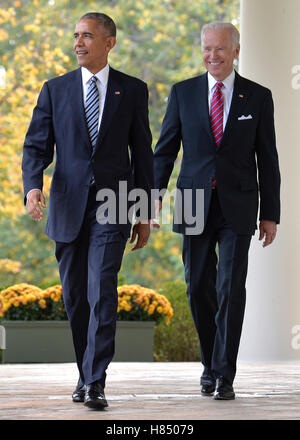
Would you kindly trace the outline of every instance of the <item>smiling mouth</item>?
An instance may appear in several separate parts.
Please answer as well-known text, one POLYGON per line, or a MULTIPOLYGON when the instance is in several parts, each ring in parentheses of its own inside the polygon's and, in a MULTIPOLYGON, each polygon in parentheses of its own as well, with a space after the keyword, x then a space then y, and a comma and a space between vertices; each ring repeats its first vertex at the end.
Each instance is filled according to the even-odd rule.
POLYGON ((89 53, 86 51, 77 51, 76 54, 79 56, 86 55, 89 53))
POLYGON ((215 66, 222 64, 222 62, 209 62, 210 65, 215 66))

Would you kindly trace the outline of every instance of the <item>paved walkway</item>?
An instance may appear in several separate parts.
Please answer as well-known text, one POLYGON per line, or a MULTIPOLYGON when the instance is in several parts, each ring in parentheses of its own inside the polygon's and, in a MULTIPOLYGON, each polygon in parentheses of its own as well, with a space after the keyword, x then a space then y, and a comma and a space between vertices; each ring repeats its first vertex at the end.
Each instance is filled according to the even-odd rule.
POLYGON ((235 382, 236 401, 216 401, 209 397, 205 397, 200 394, 199 379, 201 369, 199 363, 126 363, 112 362, 108 370, 106 393, 109 406, 105 411, 96 411, 85 408, 83 404, 73 403, 70 396, 77 381, 77 370, 75 364, 20 364, 0 365, 0 420, 172 420, 255 420, 285 420, 300 419, 300 362, 274 363, 239 363, 238 372, 235 382))

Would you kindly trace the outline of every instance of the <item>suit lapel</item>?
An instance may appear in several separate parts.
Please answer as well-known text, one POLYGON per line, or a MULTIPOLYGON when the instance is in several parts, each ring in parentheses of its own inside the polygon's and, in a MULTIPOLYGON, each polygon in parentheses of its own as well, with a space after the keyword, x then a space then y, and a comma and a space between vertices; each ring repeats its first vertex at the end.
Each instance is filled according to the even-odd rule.
POLYGON ((243 83, 243 78, 235 71, 235 79, 233 92, 232 96, 232 100, 229 113, 226 124, 225 129, 219 148, 221 148, 223 143, 224 143, 230 134, 233 126, 239 116, 243 113, 243 109, 247 102, 249 96, 249 92, 243 83))
POLYGON ((78 130, 84 141, 87 147, 90 152, 92 148, 89 135, 85 116, 85 112, 83 98, 83 91, 82 82, 81 67, 74 72, 75 76, 74 80, 69 83, 68 94, 70 100, 75 129, 78 130))
POLYGON ((200 77, 200 82, 201 94, 202 98, 200 102, 200 107, 201 117, 204 127, 209 135, 212 142, 214 143, 214 139, 212 134, 210 120, 209 114, 208 97, 208 84, 207 73, 200 77))
POLYGON ((196 78, 196 83, 191 87, 189 97, 188 95, 189 103, 189 113, 191 118, 201 122, 202 127, 203 127, 214 144, 214 141, 211 129, 209 116, 208 99, 208 88, 207 73, 196 78))
POLYGON ((120 83, 118 72, 110 67, 105 102, 100 126, 95 152, 99 147, 104 138, 106 133, 108 129, 113 116, 115 113, 121 101, 122 97, 124 93, 124 90, 120 83))

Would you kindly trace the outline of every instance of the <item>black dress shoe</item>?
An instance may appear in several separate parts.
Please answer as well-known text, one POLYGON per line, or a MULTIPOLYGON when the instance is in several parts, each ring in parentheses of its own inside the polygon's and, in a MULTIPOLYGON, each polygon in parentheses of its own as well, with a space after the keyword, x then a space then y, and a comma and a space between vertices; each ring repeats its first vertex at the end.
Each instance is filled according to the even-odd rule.
POLYGON ((73 393, 72 396, 73 403, 74 402, 84 402, 84 399, 86 387, 82 381, 80 377, 79 379, 76 388, 73 393))
POLYGON ((235 398, 235 394, 232 385, 223 377, 221 377, 217 379, 216 388, 216 392, 214 396, 215 401, 216 400, 234 400, 235 398))
POLYGON ((86 389, 84 399, 84 405, 90 408, 98 409, 102 409, 108 406, 108 404, 105 397, 104 390, 102 386, 99 381, 96 381, 86 386, 86 389))
POLYGON ((213 395, 213 394, 215 390, 215 384, 202 384, 201 387, 201 394, 205 396, 209 396, 213 395))
POLYGON ((205 396, 210 396, 214 393, 216 385, 216 381, 214 377, 210 368, 205 367, 200 379, 201 394, 205 396))

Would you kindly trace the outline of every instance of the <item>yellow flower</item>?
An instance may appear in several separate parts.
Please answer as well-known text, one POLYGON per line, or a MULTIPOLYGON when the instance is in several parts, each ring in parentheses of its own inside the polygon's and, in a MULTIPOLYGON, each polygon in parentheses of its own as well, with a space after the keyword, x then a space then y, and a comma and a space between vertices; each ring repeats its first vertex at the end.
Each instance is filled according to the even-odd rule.
POLYGON ((155 307, 154 308, 151 304, 148 309, 148 314, 150 315, 154 313, 155 307))
POLYGON ((40 307, 43 309, 47 308, 46 307, 46 301, 44 299, 40 299, 39 302, 40 307))
POLYGON ((137 306, 143 311, 150 315, 154 314, 156 309, 160 315, 166 315, 169 310, 171 306, 169 302, 165 296, 159 294, 153 290, 136 284, 130 285, 123 285, 118 287, 118 311, 124 311, 130 313, 134 306, 137 306))
MULTIPOLYGON (((16 274, 16 273, 20 272, 21 264, 19 261, 15 261, 8 259, 0 259, 0 271, 4 272, 5 273, 12 273, 16 274)), ((1 29, 0 31, 0 41, 1 39, 1 29)))
POLYGON ((10 308, 10 304, 8 303, 4 303, 3 306, 3 312, 5 312, 10 308))
POLYGON ((32 294, 28 294, 28 298, 27 296, 29 302, 32 302, 36 300, 36 296, 35 295, 31 293, 32 294))

